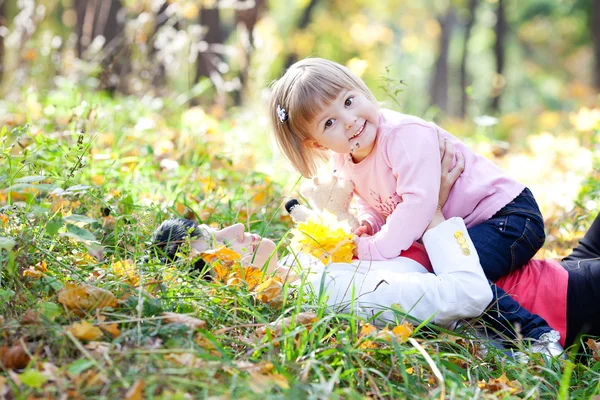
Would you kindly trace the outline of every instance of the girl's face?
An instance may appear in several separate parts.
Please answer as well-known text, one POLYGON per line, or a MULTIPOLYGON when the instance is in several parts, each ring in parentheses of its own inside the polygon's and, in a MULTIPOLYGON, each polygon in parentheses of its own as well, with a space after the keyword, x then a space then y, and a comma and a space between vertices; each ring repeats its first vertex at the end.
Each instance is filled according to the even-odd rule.
POLYGON ((241 256, 242 265, 254 265, 262 268, 267 262, 269 263, 268 272, 272 271, 276 268, 277 258, 274 254, 276 246, 271 240, 262 238, 258 235, 254 234, 246 233, 243 224, 238 223, 219 230, 214 229, 209 232, 213 238, 209 241, 202 239, 198 239, 192 242, 192 247, 196 250, 200 252, 223 245, 240 254, 241 256))
POLYGON ((351 154, 354 161, 359 162, 366 158, 374 148, 379 122, 379 109, 360 90, 343 90, 336 99, 319 113, 310 126, 311 137, 308 144, 313 147, 324 147, 336 153, 351 154))

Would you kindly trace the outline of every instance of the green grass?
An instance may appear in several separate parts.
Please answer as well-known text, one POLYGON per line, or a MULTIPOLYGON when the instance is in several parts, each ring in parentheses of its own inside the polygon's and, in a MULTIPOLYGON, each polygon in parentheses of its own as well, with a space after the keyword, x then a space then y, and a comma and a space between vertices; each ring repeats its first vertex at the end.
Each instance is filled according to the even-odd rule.
POLYGON ((0 138, 0 213, 7 222, 0 222, 0 341, 4 354, 22 342, 30 359, 21 369, 0 368, 0 394, 9 393, 16 398, 57 398, 64 393, 73 398, 123 398, 136 382, 145 399, 200 398, 357 398, 487 398, 586 398, 598 394, 600 364, 588 356, 572 361, 549 360, 533 355, 527 364, 516 363, 465 328, 453 333, 427 323, 412 336, 416 341, 376 341, 359 337, 361 321, 354 315, 326 313, 319 301, 305 291, 285 287, 284 304, 274 307, 261 303, 249 288, 206 282, 189 274, 190 264, 185 259, 167 267, 157 261, 143 262, 151 233, 159 222, 170 216, 192 216, 204 223, 222 226, 241 220, 248 229, 279 240, 284 253, 290 222, 281 209, 281 202, 290 191, 266 174, 252 171, 269 150, 235 143, 262 130, 260 124, 239 124, 247 117, 231 118, 221 122, 201 113, 192 114, 165 102, 158 109, 133 98, 114 99, 62 87, 39 101, 42 112, 34 117, 25 102, 11 105, 0 138), (58 292, 69 282, 107 289, 119 299, 117 307, 90 310, 81 316, 75 315, 58 302, 58 292), (95 346, 68 333, 66 328, 82 319, 100 326, 115 322, 121 333, 116 339, 104 331, 95 346), (282 317, 294 318, 306 310, 317 313, 316 321, 306 326, 293 323, 278 336, 257 337, 257 329, 282 317), (162 312, 186 313, 208 322, 205 329, 193 331, 181 324, 165 324, 162 312), (134 263, 141 284, 131 285, 111 267, 124 259, 134 263), (25 271, 45 261, 48 270, 40 277, 24 276, 25 271), (164 158, 178 161, 177 169, 160 168, 164 158), (510 385, 492 384, 505 373, 510 385), (166 138, 174 146, 162 148, 157 143, 166 138))

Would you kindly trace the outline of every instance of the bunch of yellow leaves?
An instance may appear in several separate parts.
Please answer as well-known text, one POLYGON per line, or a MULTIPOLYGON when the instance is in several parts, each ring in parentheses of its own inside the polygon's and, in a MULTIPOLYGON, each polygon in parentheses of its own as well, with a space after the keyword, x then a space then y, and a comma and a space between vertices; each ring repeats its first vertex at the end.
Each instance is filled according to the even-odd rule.
POLYGON ((301 222, 292 232, 293 236, 292 241, 292 248, 297 252, 309 253, 321 261, 326 265, 331 262, 351 262, 355 246, 352 233, 348 233, 350 229, 347 223, 340 223, 333 214, 324 211, 319 218, 311 218, 306 222, 301 222))
POLYGON ((278 276, 269 277, 264 275, 261 269, 253 265, 245 266, 241 265, 241 258, 240 254, 224 246, 220 246, 215 249, 203 251, 199 254, 205 262, 211 265, 215 280, 230 286, 236 286, 245 283, 250 291, 256 293, 258 301, 275 306, 281 303, 283 291, 283 280, 278 276))

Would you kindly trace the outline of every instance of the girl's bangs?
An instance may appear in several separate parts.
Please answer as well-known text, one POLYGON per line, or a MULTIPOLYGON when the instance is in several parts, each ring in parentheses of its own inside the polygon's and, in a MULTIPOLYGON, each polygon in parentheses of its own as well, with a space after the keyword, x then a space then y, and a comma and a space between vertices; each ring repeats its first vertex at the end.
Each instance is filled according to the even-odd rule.
POLYGON ((314 120, 320 112, 334 100, 335 100, 342 90, 349 88, 341 82, 335 82, 329 79, 315 79, 296 86, 292 92, 290 98, 290 122, 294 127, 305 134, 309 131, 308 127, 314 120))

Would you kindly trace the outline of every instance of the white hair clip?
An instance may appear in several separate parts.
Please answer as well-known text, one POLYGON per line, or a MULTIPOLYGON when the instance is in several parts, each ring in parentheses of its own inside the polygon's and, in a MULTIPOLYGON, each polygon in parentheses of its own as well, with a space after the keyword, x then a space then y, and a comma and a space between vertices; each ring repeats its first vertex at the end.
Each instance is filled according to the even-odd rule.
POLYGON ((277 108, 277 114, 280 121, 281 122, 283 123, 287 121, 289 116, 289 115, 284 108, 282 108, 278 103, 277 108))

